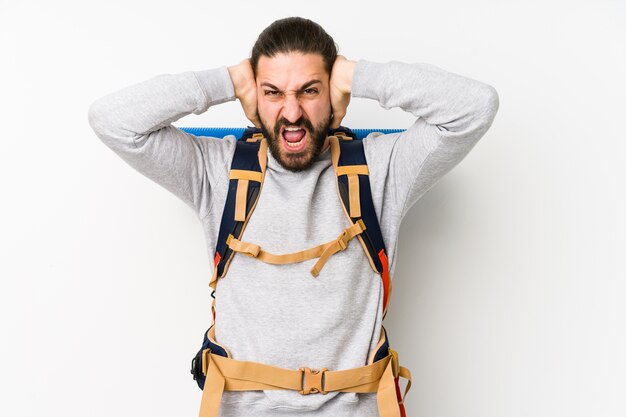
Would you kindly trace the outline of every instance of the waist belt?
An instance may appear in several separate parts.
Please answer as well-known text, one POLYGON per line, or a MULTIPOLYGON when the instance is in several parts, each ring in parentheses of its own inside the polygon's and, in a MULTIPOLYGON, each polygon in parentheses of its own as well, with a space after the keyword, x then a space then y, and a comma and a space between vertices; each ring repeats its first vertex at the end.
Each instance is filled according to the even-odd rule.
POLYGON ((408 392, 411 384, 411 375, 407 368, 399 366, 396 352, 390 349, 387 356, 369 365, 343 370, 331 371, 324 368, 319 370, 304 367, 297 370, 281 368, 255 362, 240 361, 212 353, 210 348, 202 351, 202 371, 206 377, 200 410, 200 417, 217 417, 223 391, 273 390, 280 389, 294 390, 305 396, 314 393, 325 394, 332 391, 363 393, 377 393, 379 417, 400 417, 404 396, 400 394, 397 383, 399 376, 408 380, 404 395, 408 392))

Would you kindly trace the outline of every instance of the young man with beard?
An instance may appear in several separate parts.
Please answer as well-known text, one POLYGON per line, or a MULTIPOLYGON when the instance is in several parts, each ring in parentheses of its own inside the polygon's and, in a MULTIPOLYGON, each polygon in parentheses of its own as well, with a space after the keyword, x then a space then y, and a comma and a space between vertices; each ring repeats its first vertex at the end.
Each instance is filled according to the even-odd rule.
MULTIPOLYGON (((159 76, 96 100, 89 110, 89 121, 97 136, 135 169, 177 195, 199 215, 212 259, 229 184, 229 170, 237 140, 231 136, 221 139, 191 135, 170 124, 190 113, 199 114, 220 103, 239 99, 247 118, 263 131, 269 145, 262 192, 242 237, 275 255, 301 251, 334 239, 350 224, 338 196, 327 131, 340 125, 352 96, 375 100, 384 108, 400 107, 418 118, 403 133, 383 135, 372 134, 363 140, 373 202, 387 250, 388 270, 393 277, 396 244, 401 220, 413 204, 446 173, 458 164, 490 127, 498 109, 498 95, 493 87, 428 64, 376 63, 363 60, 353 61, 337 55, 333 39, 316 23, 298 17, 276 21, 261 33, 249 58, 234 66, 159 76)), ((315 279, 309 272, 316 259, 278 265, 235 254, 229 267, 228 276, 217 281, 214 341, 227 348, 232 359, 260 363, 287 369, 306 367, 339 370, 363 367, 376 349, 382 332, 383 283, 358 243, 332 255, 315 279)), ((376 416, 381 414, 376 393, 330 392, 324 395, 303 395, 291 389, 253 389, 246 391, 225 391, 212 412, 225 416, 376 416)), ((386 415, 401 415, 397 408, 386 415)))

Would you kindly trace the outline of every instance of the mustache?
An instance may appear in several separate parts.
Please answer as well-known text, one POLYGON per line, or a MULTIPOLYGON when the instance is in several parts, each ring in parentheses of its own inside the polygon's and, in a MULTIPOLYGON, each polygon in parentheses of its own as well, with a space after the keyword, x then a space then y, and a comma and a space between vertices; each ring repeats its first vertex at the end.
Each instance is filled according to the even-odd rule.
POLYGON ((278 137, 281 127, 286 126, 295 126, 307 129, 309 132, 313 132, 314 128, 310 120, 302 116, 294 122, 290 122, 285 118, 280 118, 274 127, 274 133, 275 137, 278 137))

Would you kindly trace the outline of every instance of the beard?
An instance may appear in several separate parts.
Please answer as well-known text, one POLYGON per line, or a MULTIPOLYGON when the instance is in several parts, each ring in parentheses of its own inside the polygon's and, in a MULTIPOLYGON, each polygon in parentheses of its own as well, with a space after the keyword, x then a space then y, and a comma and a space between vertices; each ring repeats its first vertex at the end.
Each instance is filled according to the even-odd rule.
POLYGON ((272 130, 268 129, 262 119, 261 124, 264 135, 267 138, 270 151, 274 157, 282 167, 292 172, 298 172, 306 170, 312 166, 321 153, 330 125, 330 115, 317 126, 313 126, 310 120, 303 116, 293 123, 284 118, 279 119, 272 130), (283 139, 280 136, 280 131, 283 126, 299 127, 305 130, 309 136, 307 140, 306 148, 299 152, 286 152, 282 143, 283 139))

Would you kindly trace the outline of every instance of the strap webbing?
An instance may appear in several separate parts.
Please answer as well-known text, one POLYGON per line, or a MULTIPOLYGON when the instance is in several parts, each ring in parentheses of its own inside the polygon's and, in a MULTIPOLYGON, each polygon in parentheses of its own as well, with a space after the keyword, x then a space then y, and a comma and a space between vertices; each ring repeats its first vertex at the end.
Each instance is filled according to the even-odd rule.
MULTIPOLYGON (((367 165, 349 165, 345 166, 336 166, 336 176, 347 175, 349 184, 350 218, 361 218, 361 210, 359 180, 358 175, 369 175, 369 171, 367 165)), ((334 150, 338 150, 336 146, 334 150)))
POLYGON ((349 188, 350 210, 350 218, 357 218, 361 217, 360 191, 359 188, 359 179, 357 174, 349 174, 348 177, 349 188))
POLYGON ((235 221, 245 222, 246 218, 247 196, 248 192, 249 180, 245 179, 239 179, 237 185, 235 205, 235 221))
POLYGON ((358 237, 361 243, 373 269, 381 275, 383 286, 383 317, 385 316, 391 292, 391 281, 389 275, 387 257, 382 236, 372 201, 368 175, 369 175, 362 144, 358 141, 352 141, 348 145, 343 137, 332 136, 328 137, 330 142, 332 163, 337 177, 337 186, 346 214, 351 222, 362 221, 367 225, 368 231, 358 237), (347 155, 343 155, 342 149, 345 145, 350 147, 346 150, 347 155), (347 182, 342 176, 347 176, 347 182))
POLYGON ((336 175, 348 175, 352 174, 369 175, 368 165, 353 165, 351 166, 338 166, 337 168, 336 175))
POLYGON ((203 391, 199 417, 218 417, 223 391, 274 390, 282 389, 295 390, 304 395, 311 393, 324 393, 332 391, 347 392, 370 393, 376 392, 380 417, 401 417, 400 407, 396 393, 396 378, 400 376, 408 379, 407 392, 410 385, 410 374, 406 368, 398 366, 396 353, 390 349, 386 357, 369 365, 345 370, 333 371, 324 370, 317 372, 304 368, 293 370, 276 367, 260 363, 236 360, 213 354, 207 348, 203 353, 203 369, 207 369, 205 387, 203 391))
POLYGON ((232 250, 255 258, 261 261, 272 264, 287 264, 300 262, 316 258, 320 258, 311 270, 311 275, 317 277, 324 265, 330 257, 337 252, 345 249, 351 239, 360 234, 365 230, 365 226, 363 222, 357 222, 347 228, 335 239, 331 241, 315 247, 301 251, 287 254, 274 254, 264 251, 260 246, 253 243, 243 242, 231 235, 227 238, 227 245, 232 250))
POLYGON ((215 294, 218 278, 226 274, 233 252, 227 250, 226 240, 228 235, 234 233, 241 236, 256 205, 262 186, 267 164, 267 149, 268 145, 262 134, 254 134, 251 143, 237 142, 229 175, 229 192, 224 210, 225 214, 229 212, 225 207, 230 207, 231 216, 223 215, 221 220, 214 260, 214 271, 208 286, 212 289, 213 302, 211 308, 214 321, 216 316, 215 305, 215 294), (249 183, 254 180, 254 185, 249 183), (231 192, 234 188, 235 192, 231 192))

